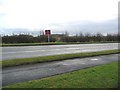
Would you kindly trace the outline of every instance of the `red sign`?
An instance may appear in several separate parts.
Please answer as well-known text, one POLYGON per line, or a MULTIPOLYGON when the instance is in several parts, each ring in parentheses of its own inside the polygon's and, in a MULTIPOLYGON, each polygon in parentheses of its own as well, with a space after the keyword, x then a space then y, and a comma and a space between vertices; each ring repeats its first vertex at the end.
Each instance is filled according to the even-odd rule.
POLYGON ((51 30, 45 30, 45 35, 51 35, 51 30))

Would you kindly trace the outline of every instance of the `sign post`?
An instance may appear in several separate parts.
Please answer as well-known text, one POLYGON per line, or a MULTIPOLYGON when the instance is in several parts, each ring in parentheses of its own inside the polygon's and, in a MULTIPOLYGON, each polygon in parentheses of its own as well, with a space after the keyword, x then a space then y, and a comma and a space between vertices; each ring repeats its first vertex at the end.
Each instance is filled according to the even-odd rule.
POLYGON ((48 42, 50 42, 50 39, 48 34, 48 42))
POLYGON ((49 36, 48 37, 48 42, 50 42, 50 40, 51 30, 45 30, 45 35, 49 36))

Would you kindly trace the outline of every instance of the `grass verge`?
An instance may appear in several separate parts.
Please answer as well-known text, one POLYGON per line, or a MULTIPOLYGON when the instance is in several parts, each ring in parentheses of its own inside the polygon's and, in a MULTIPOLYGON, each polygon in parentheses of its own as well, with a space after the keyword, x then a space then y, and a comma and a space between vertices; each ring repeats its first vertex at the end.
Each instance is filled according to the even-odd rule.
POLYGON ((4 43, 0 44, 0 46, 4 47, 11 46, 33 46, 46 45, 61 45, 74 44, 89 44, 102 43, 117 43, 119 42, 106 41, 107 42, 103 41, 105 42, 51 42, 47 43, 49 42, 37 43, 12 43, 6 44, 4 43))
POLYGON ((2 62, 2 67, 5 68, 3 67, 8 67, 12 66, 21 65, 27 64, 40 63, 44 62, 57 61, 68 59, 81 58, 94 56, 103 55, 113 54, 120 53, 120 50, 108 50, 104 51, 92 52, 79 53, 71 54, 65 54, 57 55, 49 56, 45 56, 30 58, 16 59, 10 60, 6 60, 0 61, 1 64, 2 62))
MULTIPOLYGON (((65 74, 58 75, 50 77, 37 80, 30 81, 26 82, 20 83, 15 84, 4 87, 5 88, 117 88, 118 86, 118 62, 114 62, 107 64, 93 67, 77 71, 70 72, 65 74)), ((120 65, 120 62, 119 63, 120 65)))

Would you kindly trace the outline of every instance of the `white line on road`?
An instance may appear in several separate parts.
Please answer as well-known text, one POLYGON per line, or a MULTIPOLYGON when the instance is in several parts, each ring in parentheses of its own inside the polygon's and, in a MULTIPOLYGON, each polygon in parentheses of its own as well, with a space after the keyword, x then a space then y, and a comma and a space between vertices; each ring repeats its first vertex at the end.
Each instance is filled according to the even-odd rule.
POLYGON ((100 59, 95 58, 94 59, 90 59, 94 61, 98 60, 100 59))

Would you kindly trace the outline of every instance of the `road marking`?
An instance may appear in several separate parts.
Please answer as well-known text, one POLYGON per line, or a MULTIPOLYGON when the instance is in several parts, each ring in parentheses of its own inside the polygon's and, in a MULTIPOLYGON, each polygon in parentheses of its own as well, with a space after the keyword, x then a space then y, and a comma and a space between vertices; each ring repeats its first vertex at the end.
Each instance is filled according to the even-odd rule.
POLYGON ((82 64, 86 64, 84 63, 79 63, 82 64))
POLYGON ((98 60, 99 59, 95 58, 94 59, 90 59, 94 61, 98 60))
POLYGON ((70 65, 65 63, 63 64, 61 65, 70 65))
MULTIPOLYGON (((20 53, 24 53, 33 52, 37 52, 41 51, 42 52, 51 51, 55 50, 53 51, 62 50, 60 49, 52 49, 54 50, 51 49, 49 50, 40 50, 28 51, 22 51, 10 52, 2 52, 2 54, 9 54, 20 53)), ((80 49, 78 48, 66 48, 63 50, 67 49, 65 50, 69 49, 67 50, 76 49, 80 49)))
POLYGON ((52 70, 54 69, 50 69, 48 70, 52 70))
MULTIPOLYGON (((53 51, 51 50, 35 50, 33 51, 23 51, 11 52, 4 52, 1 54, 7 54, 20 53, 25 53, 32 52, 36 52, 43 51, 41 52, 49 51, 53 51)), ((56 50, 61 50, 59 49, 53 49, 56 50)))

